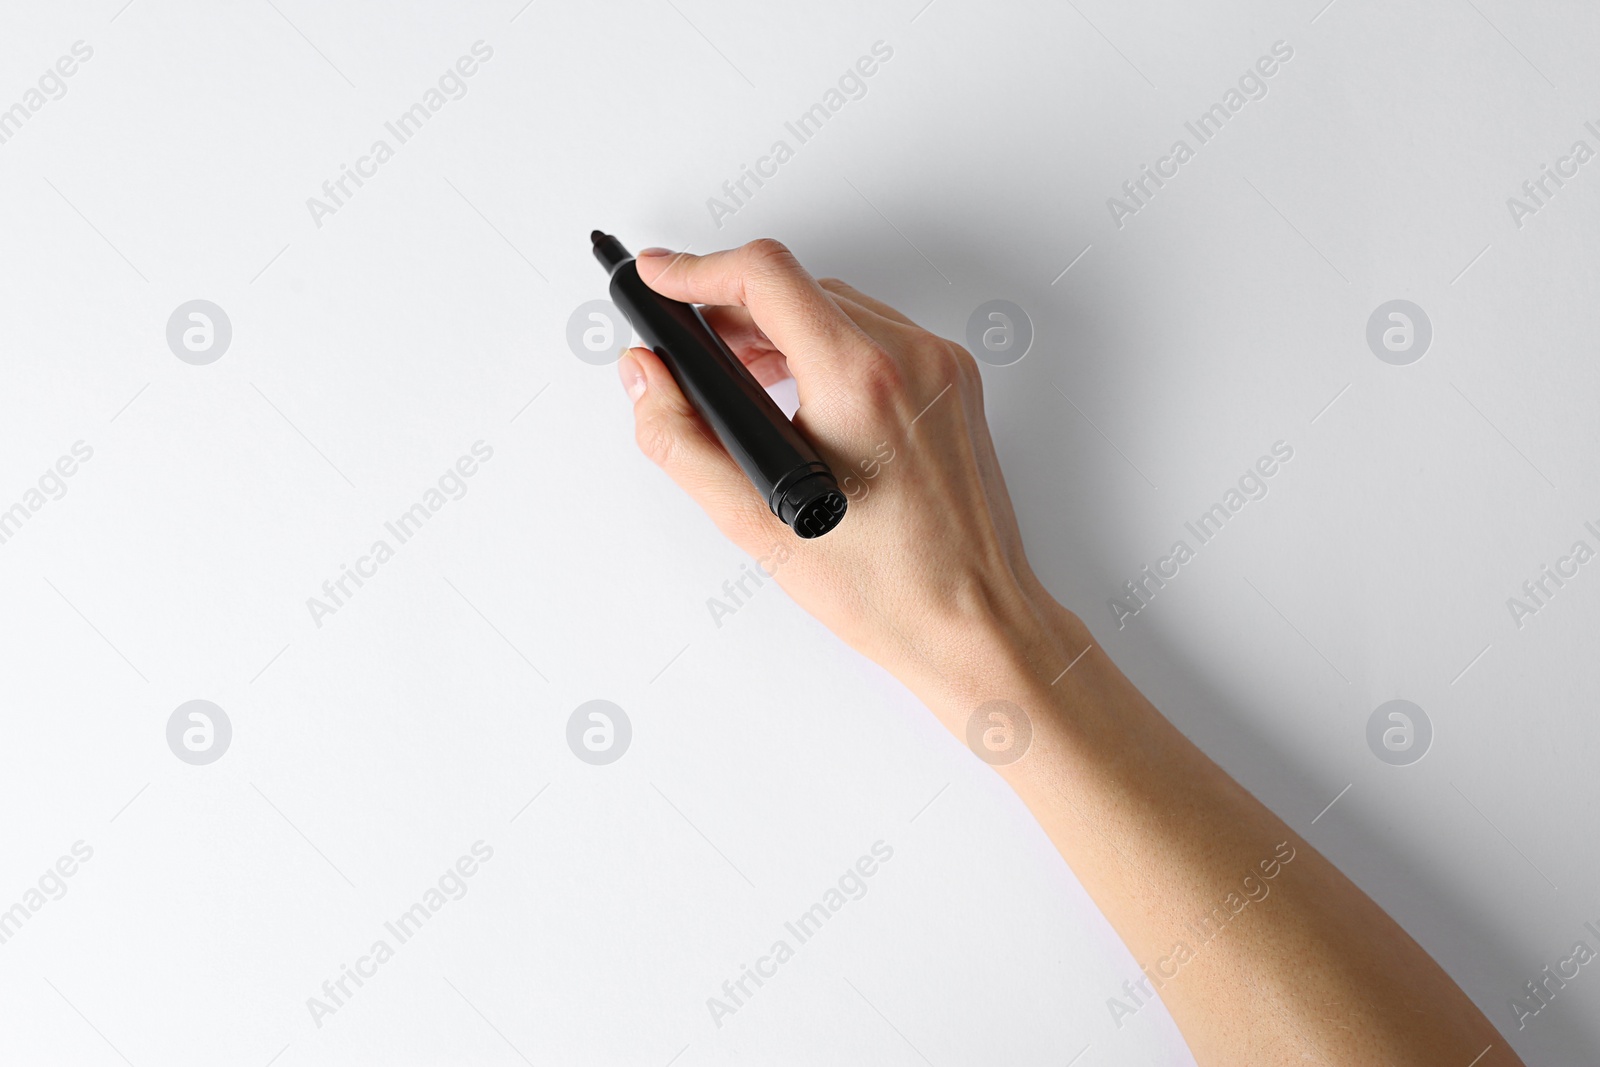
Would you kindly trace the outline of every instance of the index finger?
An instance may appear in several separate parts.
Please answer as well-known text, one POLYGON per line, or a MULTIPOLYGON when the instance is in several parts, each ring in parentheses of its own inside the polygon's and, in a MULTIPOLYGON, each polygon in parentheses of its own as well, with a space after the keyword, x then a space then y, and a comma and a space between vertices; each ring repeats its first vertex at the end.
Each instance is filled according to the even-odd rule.
POLYGON ((791 359, 791 366, 816 362, 831 365, 870 353, 877 345, 845 315, 784 245, 774 239, 760 239, 737 248, 701 256, 652 250, 636 257, 641 279, 660 294, 690 303, 746 306, 757 324, 779 350, 791 359))

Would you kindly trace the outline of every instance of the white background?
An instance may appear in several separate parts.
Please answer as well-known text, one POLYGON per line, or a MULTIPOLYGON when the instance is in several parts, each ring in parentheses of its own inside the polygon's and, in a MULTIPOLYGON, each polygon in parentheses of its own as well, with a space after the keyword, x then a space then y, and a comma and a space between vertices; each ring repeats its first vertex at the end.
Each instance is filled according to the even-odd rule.
POLYGON ((1519 629, 1505 602, 1600 519, 1594 451, 1600 162, 1591 162, 1519 229, 1505 202, 1600 120, 1597 16, 1577 0, 1035 3, 742 4, 724 0, 310 4, 304 0, 6 5, 0 41, 0 108, 14 104, 79 39, 94 55, 0 150, 1 508, 14 504, 80 439, 94 456, 0 548, 4 709, 0 909, 18 902, 77 840, 94 855, 0 950, 0 1061, 22 1064, 871 1063, 1104 1065, 1186 1062, 1182 1041, 1159 1005, 1115 1025, 1106 1003, 1138 969, 1014 797, 895 683, 767 588, 718 628, 705 604, 746 562, 637 451, 613 367, 585 365, 566 346, 568 315, 605 291, 587 232, 698 251, 778 235, 818 274, 840 275, 956 339, 977 304, 998 296, 1025 307, 1038 334, 1025 360, 984 370, 990 419, 1037 570, 1167 715, 1400 920, 1535 1064, 1591 1063, 1600 1045, 1600 968, 1586 968, 1520 1033, 1509 1000, 1600 920, 1594 703, 1600 564, 1590 564, 1519 629), (1295 456, 1145 610, 1119 631, 1106 602, 1279 439, 1295 456), (854 900, 719 1029, 705 1005, 879 839, 895 853, 854 900), (1114 224, 1106 203, 1279 40, 1294 57, 1136 216, 1114 224), (480 839, 495 850, 468 887, 318 1028, 306 1003, 480 839), (344 606, 316 626, 306 605, 480 439, 494 458, 344 606), (720 229, 705 204, 880 40, 893 58, 720 229), (494 58, 335 214, 315 223, 306 204, 481 39, 494 58), (1436 733, 1426 759, 1395 768, 1367 749, 1367 716, 1397 696, 1424 708, 1436 733), (594 697, 627 709, 633 747, 606 768, 580 763, 564 742, 568 715, 594 697), (1391 367, 1366 347, 1367 316, 1395 297, 1425 308, 1435 339, 1420 363, 1391 367), (235 735, 219 762, 190 767, 166 747, 168 715, 196 697, 224 707, 235 735), (234 340, 209 367, 179 362, 164 339, 169 314, 196 297, 226 309, 234 340))

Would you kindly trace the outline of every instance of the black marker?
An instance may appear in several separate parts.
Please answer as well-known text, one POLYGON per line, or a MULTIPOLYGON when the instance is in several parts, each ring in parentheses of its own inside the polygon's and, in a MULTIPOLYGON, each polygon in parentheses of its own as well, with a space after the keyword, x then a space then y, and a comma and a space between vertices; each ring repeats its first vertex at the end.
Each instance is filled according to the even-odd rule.
POLYGON ((763 496, 774 514, 803 538, 819 537, 838 525, 848 504, 830 469, 704 319, 696 306, 661 296, 640 279, 634 258, 616 239, 597 230, 591 234, 594 255, 611 275, 610 296, 645 342, 662 359, 686 397, 763 496))

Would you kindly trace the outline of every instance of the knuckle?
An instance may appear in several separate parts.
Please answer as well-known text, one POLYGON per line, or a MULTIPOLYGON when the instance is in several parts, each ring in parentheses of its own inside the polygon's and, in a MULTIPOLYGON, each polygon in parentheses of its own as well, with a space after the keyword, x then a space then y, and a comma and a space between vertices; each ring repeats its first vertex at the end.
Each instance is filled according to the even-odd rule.
POLYGON ((768 269, 782 269, 794 263, 794 257, 785 244, 773 238, 759 238, 748 243, 745 247, 746 255, 752 264, 768 269))
POLYGON ((636 444, 645 456, 664 469, 671 467, 679 447, 677 435, 671 421, 659 412, 642 416, 636 424, 635 431, 636 444))
POLYGON ((946 357, 955 372, 965 381, 970 382, 976 379, 980 378, 978 362, 966 348, 958 344, 946 342, 944 346, 947 353, 946 357))
POLYGON ((961 393, 975 399, 981 407, 983 396, 983 384, 979 363, 966 348, 958 344, 946 342, 950 366, 961 393))
POLYGON ((776 238, 768 237, 762 237, 751 240, 746 246, 752 253, 762 255, 784 255, 789 254, 789 250, 785 244, 776 238))
POLYGON ((881 344, 871 340, 861 358, 861 390, 874 406, 889 404, 906 391, 905 371, 881 344))

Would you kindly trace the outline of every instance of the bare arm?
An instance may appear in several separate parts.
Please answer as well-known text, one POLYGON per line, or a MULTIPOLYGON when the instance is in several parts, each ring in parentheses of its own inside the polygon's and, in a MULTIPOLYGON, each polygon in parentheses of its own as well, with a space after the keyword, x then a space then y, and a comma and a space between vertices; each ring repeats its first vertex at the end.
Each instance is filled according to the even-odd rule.
POLYGON ((639 269, 646 282, 667 295, 706 305, 710 321, 765 385, 792 374, 800 391, 799 425, 829 461, 852 500, 847 520, 824 538, 802 542, 778 521, 692 412, 659 359, 645 349, 630 350, 619 367, 635 407, 639 446, 700 503, 728 536, 768 568, 796 601, 858 650, 890 669, 963 741, 976 711, 991 744, 1027 746, 1013 763, 991 756, 1137 958, 1147 978, 1126 991, 1130 1007, 1157 993, 1174 1016, 1199 1064, 1452 1065, 1498 1067, 1522 1062, 1461 990, 1385 912, 1174 728, 1103 654, 1081 621, 1051 598, 1030 570, 983 414, 981 382, 972 356, 842 282, 813 280, 781 245, 765 240, 713 256, 641 255, 639 269))

